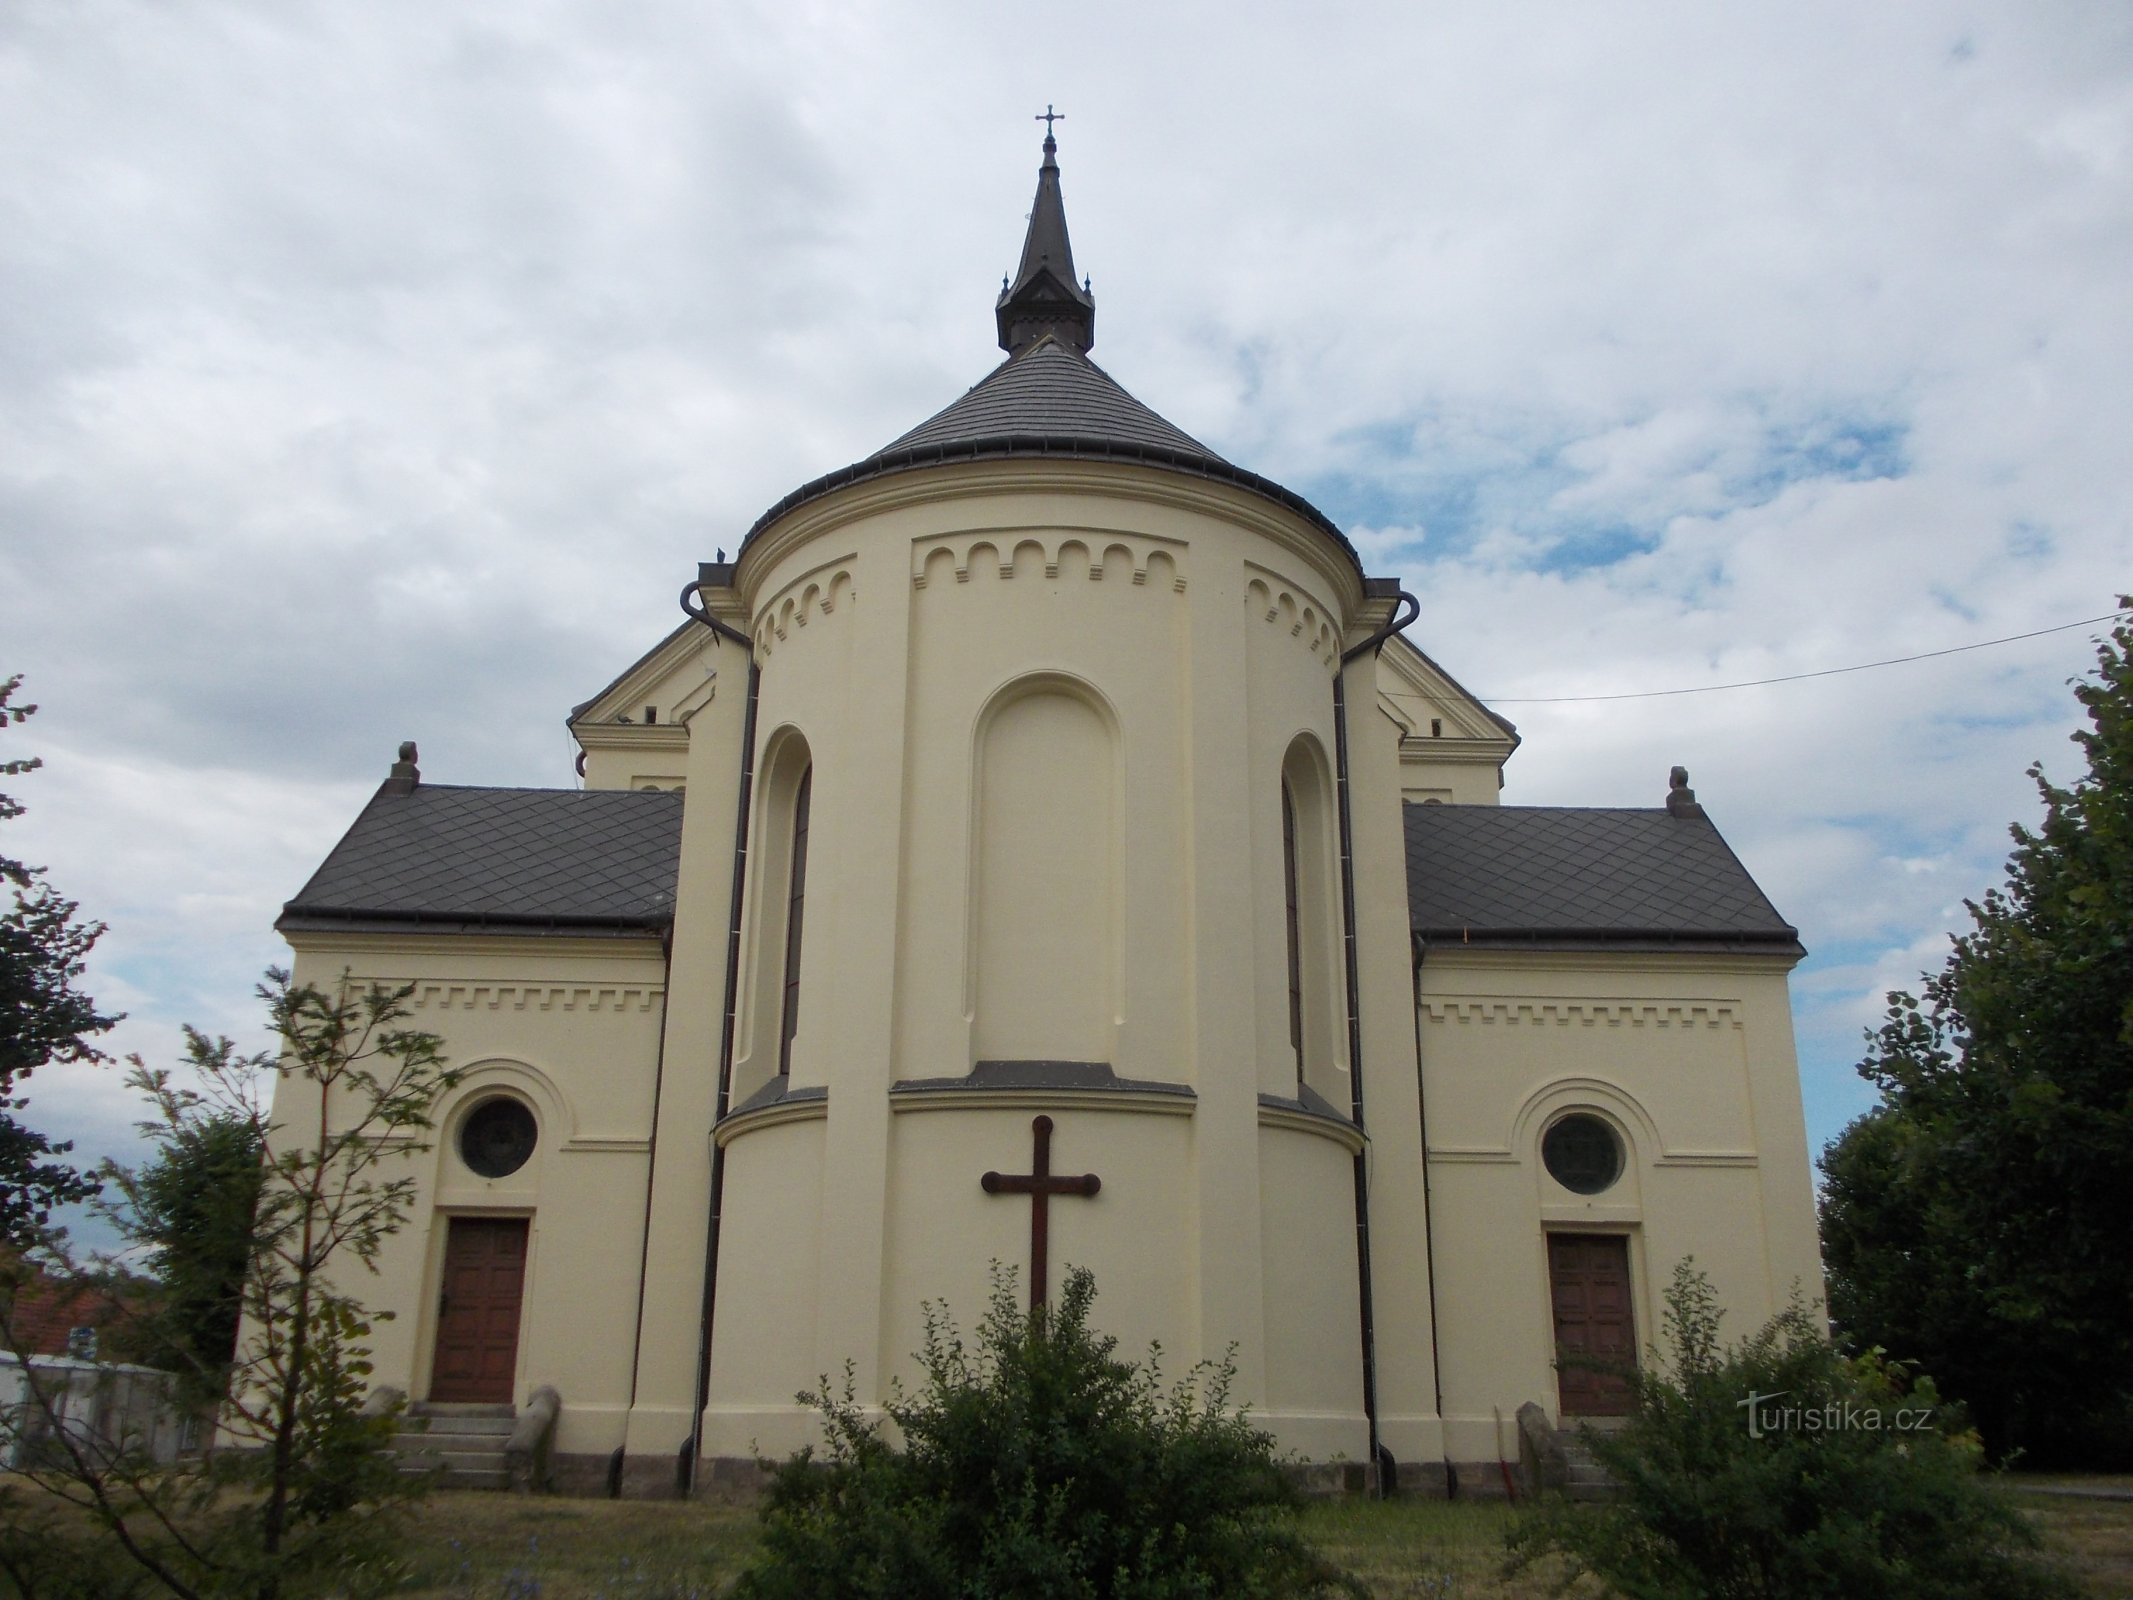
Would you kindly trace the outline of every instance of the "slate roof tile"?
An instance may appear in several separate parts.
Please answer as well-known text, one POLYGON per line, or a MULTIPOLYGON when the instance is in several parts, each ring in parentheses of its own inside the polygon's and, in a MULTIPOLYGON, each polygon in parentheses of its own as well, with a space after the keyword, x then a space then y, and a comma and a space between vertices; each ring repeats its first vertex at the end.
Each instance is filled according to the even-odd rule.
POLYGON ((906 449, 1022 434, 1148 445, 1220 462, 1222 458, 1138 401, 1094 362, 1054 339, 1045 339, 1017 358, 1009 359, 947 408, 884 446, 875 459, 906 449))
POLYGON ((654 791, 506 789, 424 784, 405 794, 378 793, 301 891, 284 908, 282 927, 346 920, 540 924, 650 928, 672 920, 683 798, 679 793, 654 791))
POLYGON ((1087 356, 1048 336, 1010 358, 953 404, 865 459, 802 485, 758 517, 743 543, 743 549, 773 523, 800 506, 846 486, 888 474, 960 461, 1012 458, 1098 459, 1124 461, 1231 483, 1283 505, 1315 525, 1360 565, 1355 549, 1330 519, 1298 494, 1222 458, 1135 399, 1087 356))
POLYGON ((1410 918, 1415 932, 1428 937, 1479 940, 1714 942, 1797 947, 1797 931, 1781 917, 1707 818, 1673 816, 1664 810, 1408 805, 1405 812, 1410 918))

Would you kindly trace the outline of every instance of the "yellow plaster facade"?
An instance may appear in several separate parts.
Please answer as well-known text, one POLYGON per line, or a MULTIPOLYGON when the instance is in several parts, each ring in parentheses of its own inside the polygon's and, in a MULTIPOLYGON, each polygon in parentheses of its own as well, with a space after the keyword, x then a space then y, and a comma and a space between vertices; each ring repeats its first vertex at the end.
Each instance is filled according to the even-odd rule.
MULTIPOLYGON (((691 590, 691 619, 572 715, 586 790, 682 792, 666 910, 633 926, 564 928, 441 905, 400 922, 299 896, 286 920, 300 981, 414 984, 415 1018, 467 1072, 419 1158, 420 1202, 363 1298, 399 1314, 376 1335, 376 1382, 430 1395, 453 1220, 527 1218, 528 1250, 508 1394, 555 1386, 567 1482, 661 1494, 817 1437, 795 1394, 850 1364, 863 1400, 913 1376, 924 1301, 976 1318, 995 1262, 1028 1271, 1031 1201, 981 1189, 982 1173, 1027 1171, 1035 1116, 1053 1119, 1053 1170, 1098 1175, 1100 1191, 1050 1201, 1050 1287, 1071 1263, 1095 1270, 1098 1321, 1130 1350, 1160 1339, 1172 1371, 1234 1349, 1238 1398, 1302 1460, 1388 1469, 1423 1491, 1489 1491, 1521 1401, 1560 1411, 1549 1235, 1593 1232, 1623 1239, 1636 1342, 1649 1339, 1668 1270, 1693 1254, 1742 1326, 1820 1283, 1786 986, 1797 944, 1560 938, 1473 944, 1420 936, 1409 826, 1416 807, 1493 807, 1516 735, 1389 625, 1400 605, 1309 508, 1258 480, 1123 450, 1006 450, 903 462, 804 491, 691 590), (1621 1170, 1597 1194, 1552 1179, 1540 1142, 1569 1113, 1596 1117, 1616 1138, 1621 1170), (538 1139, 517 1171, 479 1178, 460 1147, 464 1117, 499 1096, 530 1109, 538 1139)), ((1086 358, 1040 346, 1017 363, 1086 358)))

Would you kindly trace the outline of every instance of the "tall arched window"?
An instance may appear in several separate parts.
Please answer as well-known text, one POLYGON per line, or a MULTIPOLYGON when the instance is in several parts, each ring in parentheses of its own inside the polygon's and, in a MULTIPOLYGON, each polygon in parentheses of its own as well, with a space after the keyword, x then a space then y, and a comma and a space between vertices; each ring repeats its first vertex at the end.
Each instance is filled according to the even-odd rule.
POLYGON ((1289 1032, 1298 1083, 1302 1084, 1304 1072, 1303 1030, 1303 988, 1300 934, 1296 812, 1293 793, 1285 778, 1281 784, 1289 1032))
POLYGON ((790 867, 787 906, 781 1034, 778 1069, 781 1075, 790 1073, 790 1051, 797 1028, 800 993, 803 920, 807 860, 812 771, 811 765, 801 774, 794 802, 790 841, 790 867))

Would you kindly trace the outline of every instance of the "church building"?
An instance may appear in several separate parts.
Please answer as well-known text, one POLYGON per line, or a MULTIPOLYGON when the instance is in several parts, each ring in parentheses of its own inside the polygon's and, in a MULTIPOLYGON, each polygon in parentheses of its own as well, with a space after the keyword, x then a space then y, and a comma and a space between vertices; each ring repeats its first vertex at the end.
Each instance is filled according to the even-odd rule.
MULTIPOLYGON (((1140 403, 1091 358, 1097 307, 1073 260, 1050 133, 1020 261, 994 307, 1004 361, 957 401, 864 459, 797 487, 682 587, 680 625, 570 714, 579 784, 525 790, 427 782, 412 746, 279 921, 301 982, 401 985, 462 1076, 412 1166, 420 1203, 358 1295, 397 1316, 374 1327, 375 1379, 427 1404, 515 1404, 555 1389, 559 1480, 587 1492, 702 1493, 818 1437, 796 1394, 850 1364, 862 1402, 915 1375, 925 1301, 975 1323, 999 1263, 1026 1295, 1055 1297, 1070 1265, 1094 1270, 1096 1323, 1133 1356, 1160 1339, 1167 1372, 1234 1350, 1237 1397, 1293 1457, 1349 1481, 1430 1493, 1499 1491, 1522 1402, 1565 1422, 1621 1410, 1621 1383, 1570 1357, 1641 1358, 1674 1264, 1692 1255, 1741 1329, 1821 1284, 1787 983, 1803 949, 1675 772, 1644 807, 1506 807, 1497 801, 1518 736, 1410 637, 1421 607, 1304 498, 1219 455, 1140 403)), ((286 1084, 277 1118, 314 1121, 286 1084)))

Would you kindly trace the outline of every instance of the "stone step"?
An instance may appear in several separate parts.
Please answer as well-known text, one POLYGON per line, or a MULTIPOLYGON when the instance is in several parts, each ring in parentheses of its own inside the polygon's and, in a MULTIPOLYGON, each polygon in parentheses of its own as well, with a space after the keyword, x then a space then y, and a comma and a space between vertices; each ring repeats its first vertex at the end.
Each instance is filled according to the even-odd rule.
POLYGON ((1563 1492, 1572 1502, 1601 1503, 1619 1499, 1621 1491, 1619 1484, 1592 1454, 1585 1440, 1576 1429, 1565 1429, 1556 1431, 1555 1442, 1561 1452, 1565 1470, 1563 1492))
POLYGON ((411 1475, 437 1474, 441 1485, 455 1489, 504 1490, 508 1485, 505 1445, 516 1424, 516 1411, 510 1405, 421 1402, 407 1407, 390 1446, 402 1472, 411 1475))
POLYGON ((408 1417, 402 1419, 398 1431, 416 1436, 442 1435, 507 1438, 515 1426, 515 1419, 509 1416, 500 1418, 408 1417))
POLYGON ((507 1422, 518 1414, 517 1406, 475 1406, 471 1404, 451 1404, 443 1399, 420 1399, 406 1410, 410 1417, 498 1417, 507 1422))
POLYGON ((501 1439, 443 1435, 403 1435, 395 1436, 391 1446, 393 1451, 404 1456, 469 1456, 492 1457, 501 1462, 505 1455, 505 1441, 501 1439))
POLYGON ((405 1453, 402 1458, 426 1467, 442 1466, 448 1473, 498 1471, 504 1470, 505 1457, 502 1451, 450 1451, 419 1450, 405 1453))

